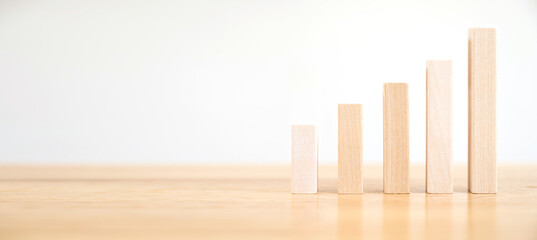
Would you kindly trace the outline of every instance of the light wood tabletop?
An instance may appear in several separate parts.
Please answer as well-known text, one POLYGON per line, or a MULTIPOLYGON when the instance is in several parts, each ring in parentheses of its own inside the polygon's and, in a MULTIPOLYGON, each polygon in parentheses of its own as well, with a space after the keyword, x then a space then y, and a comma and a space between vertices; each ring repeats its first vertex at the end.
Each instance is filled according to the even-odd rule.
POLYGON ((0 239, 242 239, 512 239, 537 239, 537 166, 498 166, 498 194, 468 194, 467 189, 467 167, 454 166, 454 194, 425 194, 425 170, 423 166, 411 166, 410 194, 382 194, 382 166, 365 166, 364 170, 364 195, 337 195, 337 167, 321 166, 319 172, 319 194, 290 194, 291 167, 233 166, 106 166, 0 166, 0 239))

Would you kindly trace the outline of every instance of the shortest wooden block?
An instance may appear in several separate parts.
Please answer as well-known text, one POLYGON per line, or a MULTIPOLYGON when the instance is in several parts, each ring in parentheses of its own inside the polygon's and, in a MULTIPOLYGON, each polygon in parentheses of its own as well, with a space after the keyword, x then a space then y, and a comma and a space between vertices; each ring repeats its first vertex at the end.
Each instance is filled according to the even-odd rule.
POLYGON ((316 127, 312 125, 293 125, 291 132, 292 175, 292 193, 317 193, 318 183, 318 147, 316 127))

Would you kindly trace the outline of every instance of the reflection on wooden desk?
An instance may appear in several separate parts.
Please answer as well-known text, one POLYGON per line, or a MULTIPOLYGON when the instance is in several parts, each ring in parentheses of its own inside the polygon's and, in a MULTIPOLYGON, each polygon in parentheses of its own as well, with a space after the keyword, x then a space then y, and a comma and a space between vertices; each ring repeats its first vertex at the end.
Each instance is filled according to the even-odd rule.
POLYGON ((382 194, 382 166, 364 166, 364 195, 337 194, 337 167, 320 167, 319 194, 290 194, 290 167, 217 167, 213 166, 157 167, 74 167, 5 166, 0 168, 0 239, 255 239, 537 239, 537 166, 499 166, 498 194, 467 194, 466 167, 454 167, 454 194, 425 194, 425 169, 420 166, 411 166, 411 194, 382 194))

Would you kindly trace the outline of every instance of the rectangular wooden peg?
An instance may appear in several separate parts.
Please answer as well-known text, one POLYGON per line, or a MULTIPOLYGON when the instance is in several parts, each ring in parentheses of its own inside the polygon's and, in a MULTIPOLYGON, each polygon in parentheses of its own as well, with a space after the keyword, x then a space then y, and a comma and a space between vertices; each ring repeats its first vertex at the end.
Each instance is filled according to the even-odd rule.
POLYGON ((410 193, 409 180, 410 175, 409 168, 409 121, 408 88, 408 84, 404 83, 385 83, 383 97, 383 127, 384 131, 383 144, 383 179, 384 193, 410 193))
POLYGON ((451 93, 452 71, 452 61, 427 61, 426 72, 426 189, 427 193, 453 193, 452 147, 452 97, 451 93))
POLYGON ((362 104, 339 104, 338 107, 338 193, 363 193, 362 160, 363 156, 362 143, 362 104))
POLYGON ((317 193, 318 185, 318 147, 316 127, 312 125, 293 125, 292 128, 291 140, 292 176, 292 193, 317 193))
POLYGON ((469 30, 468 86, 468 181, 469 191, 473 193, 497 193, 496 145, 496 30, 492 28, 473 28, 469 30))

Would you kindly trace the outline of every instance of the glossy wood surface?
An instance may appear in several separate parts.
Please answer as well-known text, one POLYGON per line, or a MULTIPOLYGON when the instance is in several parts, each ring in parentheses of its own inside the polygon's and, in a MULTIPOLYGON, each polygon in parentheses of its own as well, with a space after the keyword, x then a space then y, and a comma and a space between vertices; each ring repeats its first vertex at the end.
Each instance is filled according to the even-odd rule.
POLYGON ((454 166, 454 194, 425 194, 425 170, 423 166, 411 166, 410 194, 395 195, 382 193, 382 167, 364 165, 364 194, 350 195, 337 195, 337 167, 320 166, 319 194, 291 194, 291 167, 192 166, 188 167, 39 167, 35 166, 17 167, 0 167, 0 239, 256 239, 537 239, 537 166, 499 166, 498 194, 471 194, 467 192, 467 167, 454 166))

